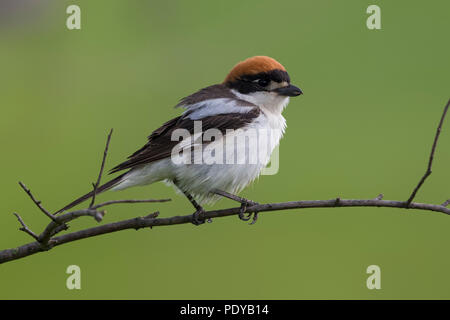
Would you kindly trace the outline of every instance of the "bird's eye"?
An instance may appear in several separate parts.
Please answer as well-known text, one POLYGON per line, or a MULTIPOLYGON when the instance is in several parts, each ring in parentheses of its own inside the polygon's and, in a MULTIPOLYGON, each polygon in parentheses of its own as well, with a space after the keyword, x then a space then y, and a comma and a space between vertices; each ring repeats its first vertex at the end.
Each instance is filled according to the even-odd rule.
POLYGON ((261 79, 257 80, 257 82, 259 86, 266 87, 270 82, 269 80, 265 79, 261 79))

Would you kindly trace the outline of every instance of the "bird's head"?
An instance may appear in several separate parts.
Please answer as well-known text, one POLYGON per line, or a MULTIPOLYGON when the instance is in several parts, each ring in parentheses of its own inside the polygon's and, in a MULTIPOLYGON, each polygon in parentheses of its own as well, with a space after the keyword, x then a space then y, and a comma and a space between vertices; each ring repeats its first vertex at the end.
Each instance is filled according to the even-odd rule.
POLYGON ((302 90, 290 83, 290 78, 285 68, 278 62, 274 59, 266 56, 254 56, 243 61, 234 66, 225 79, 224 84, 228 87, 238 92, 241 98, 272 109, 277 108, 279 104, 283 108, 287 104, 289 97, 297 96, 302 94, 302 90))

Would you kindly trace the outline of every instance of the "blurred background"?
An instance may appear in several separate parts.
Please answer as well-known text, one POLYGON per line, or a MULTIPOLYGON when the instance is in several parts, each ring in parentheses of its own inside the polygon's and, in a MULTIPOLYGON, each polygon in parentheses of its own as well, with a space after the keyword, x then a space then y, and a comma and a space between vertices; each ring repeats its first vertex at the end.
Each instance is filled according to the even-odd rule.
MULTIPOLYGON (((89 190, 97 175, 108 130, 114 128, 107 165, 109 170, 145 143, 147 134, 182 111, 173 108, 179 99, 207 85, 222 82, 227 72, 237 62, 254 55, 268 55, 280 61, 289 71, 292 82, 304 90, 304 95, 291 101, 284 113, 289 125, 280 146, 280 169, 277 175, 263 176, 241 195, 258 202, 344 198, 373 198, 383 192, 386 199, 406 200, 425 170, 436 127, 449 94, 449 1, 296 1, 98 1, 49 1, 1 0, 0 5, 0 133, 1 153, 0 250, 28 243, 32 239, 20 230, 13 212, 18 212, 35 232, 40 232, 48 222, 16 183, 22 180, 51 212, 89 190), (375 2, 381 9, 381 30, 366 29, 366 8, 375 2), (81 30, 66 29, 66 8, 73 3, 81 7, 81 30)), ((52 299, 316 299, 450 298, 450 217, 439 213, 383 208, 337 208, 282 211, 261 214, 256 225, 250 226, 231 216, 197 227, 186 225, 114 233, 68 244, 23 259, 0 265, 0 298, 52 299), (82 290, 66 289, 66 267, 73 264, 81 267, 82 290), (375 264, 381 267, 381 290, 366 289, 366 267, 375 264)), ((165 217, 193 212, 189 202, 161 182, 150 186, 99 195, 99 201, 130 198, 173 198, 171 203, 124 205, 109 208, 104 223, 141 216, 157 210, 165 217)), ((440 204, 450 197, 450 123, 448 118, 437 149, 433 173, 418 195, 416 201, 440 204)), ((88 218, 73 222, 70 232, 96 224, 88 218)), ((236 206, 233 202, 223 199, 214 208, 236 206)))

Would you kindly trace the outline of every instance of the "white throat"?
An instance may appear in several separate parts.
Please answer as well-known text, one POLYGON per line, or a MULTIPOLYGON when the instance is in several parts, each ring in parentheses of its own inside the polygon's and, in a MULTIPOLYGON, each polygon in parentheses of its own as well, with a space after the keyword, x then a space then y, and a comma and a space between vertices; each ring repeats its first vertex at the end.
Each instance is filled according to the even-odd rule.
POLYGON ((261 91, 245 94, 240 93, 236 90, 232 89, 231 91, 240 99, 250 102, 256 105, 261 108, 264 112, 269 113, 275 115, 280 115, 289 102, 289 97, 281 96, 276 93, 272 92, 261 91))
POLYGON ((274 140, 272 142, 273 146, 278 145, 279 141, 283 135, 285 131, 286 127, 286 119, 282 116, 282 112, 289 102, 289 97, 280 96, 275 93, 265 92, 258 92, 247 94, 242 94, 237 91, 233 89, 232 92, 240 99, 248 101, 258 106, 261 110, 263 114, 262 116, 267 119, 267 124, 269 128, 273 130, 274 135, 273 136, 274 140))

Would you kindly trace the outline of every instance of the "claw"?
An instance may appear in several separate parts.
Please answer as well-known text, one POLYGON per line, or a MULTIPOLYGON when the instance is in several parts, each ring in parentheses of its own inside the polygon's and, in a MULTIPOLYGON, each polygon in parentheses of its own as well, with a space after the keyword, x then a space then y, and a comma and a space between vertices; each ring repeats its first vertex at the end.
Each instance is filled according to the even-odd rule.
POLYGON ((247 203, 242 203, 241 206, 239 213, 239 219, 243 220, 241 221, 246 221, 250 220, 251 214, 250 212, 246 218, 245 213, 245 212, 247 208, 247 203))
POLYGON ((216 189, 215 189, 211 192, 213 193, 221 196, 235 201, 241 203, 241 207, 240 208, 238 218, 244 221, 249 221, 253 214, 253 218, 251 223, 249 223, 250 225, 256 223, 258 216, 258 212, 253 212, 247 213, 247 217, 245 211, 246 211, 248 206, 252 206, 259 205, 259 203, 237 196, 227 192, 216 189))
POLYGON ((258 218, 258 212, 256 212, 253 214, 253 218, 251 223, 248 224, 251 225, 255 224, 258 218))
POLYGON ((258 203, 250 200, 246 200, 246 202, 242 202, 241 207, 239 214, 239 218, 244 221, 248 221, 253 217, 252 221, 248 224, 251 225, 252 225, 256 223, 258 216, 258 212, 253 212, 247 213, 247 216, 245 216, 245 211, 246 211, 248 206, 258 205, 258 203))
POLYGON ((197 226, 202 224, 205 223, 205 220, 199 219, 200 215, 204 213, 204 210, 202 209, 198 209, 194 214, 193 212, 192 219, 192 223, 197 226))

